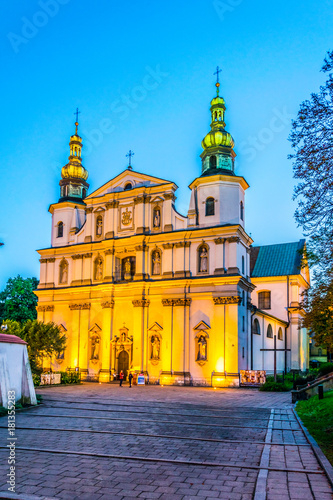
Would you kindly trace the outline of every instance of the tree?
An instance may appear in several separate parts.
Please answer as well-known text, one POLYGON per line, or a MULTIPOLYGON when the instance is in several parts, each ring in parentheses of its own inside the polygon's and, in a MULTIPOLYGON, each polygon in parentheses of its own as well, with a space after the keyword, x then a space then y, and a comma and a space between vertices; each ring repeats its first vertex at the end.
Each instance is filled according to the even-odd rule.
POLYGON ((49 358, 63 351, 66 346, 66 337, 61 331, 59 326, 52 322, 45 323, 35 320, 28 320, 22 324, 16 321, 9 320, 3 323, 7 325, 7 329, 6 333, 16 335, 26 341, 28 345, 28 352, 31 365, 33 372, 40 371, 43 358, 49 358))
POLYGON ((0 318, 4 320, 12 320, 22 322, 29 320, 33 320, 37 318, 36 306, 37 304, 37 297, 34 293, 38 285, 38 280, 35 278, 28 278, 24 279, 19 274, 17 277, 8 279, 5 289, 0 294, 0 318))
POLYGON ((309 237, 308 243, 309 247, 308 256, 309 262, 316 265, 317 273, 321 274, 322 279, 330 280, 333 275, 333 143, 333 76, 331 72, 333 68, 333 51, 329 51, 325 59, 322 71, 328 75, 325 85, 321 86, 319 92, 311 94, 311 98, 302 103, 296 120, 292 121, 292 130, 290 140, 295 153, 289 156, 293 161, 294 178, 298 181, 294 191, 294 199, 298 199, 298 206, 295 215, 298 225, 302 226, 305 234, 309 237))
POLYGON ((330 351, 332 351, 333 343, 333 284, 332 282, 328 285, 323 283, 317 284, 310 295, 306 294, 303 303, 306 313, 304 321, 304 326, 314 332, 314 337, 316 344, 325 347, 330 351))

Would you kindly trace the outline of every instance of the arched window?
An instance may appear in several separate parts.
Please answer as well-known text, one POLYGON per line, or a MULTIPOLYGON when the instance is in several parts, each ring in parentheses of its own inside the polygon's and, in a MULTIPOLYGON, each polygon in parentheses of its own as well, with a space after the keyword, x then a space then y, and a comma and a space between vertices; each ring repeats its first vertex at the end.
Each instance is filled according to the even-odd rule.
POLYGON ((245 272, 245 260, 243 255, 242 257, 242 274, 246 273, 245 272))
POLYGON ((87 189, 83 188, 82 193, 82 198, 85 198, 86 196, 86 190, 87 189))
POLYGON ((199 246, 198 251, 198 272, 201 273, 208 273, 209 269, 209 264, 208 260, 209 256, 209 250, 207 244, 203 244, 199 246))
POLYGON ((68 264, 67 260, 63 258, 59 266, 59 283, 62 284, 67 284, 68 282, 68 264))
POLYGON ((242 304, 244 307, 245 303, 245 293, 246 292, 242 291, 242 304))
POLYGON ((124 189, 124 190, 128 190, 132 189, 132 184, 129 182, 125 184, 124 189))
POLYGON ((252 331, 253 334, 260 335, 260 326, 259 322, 257 318, 255 318, 253 322, 252 331))
POLYGON ((100 215, 98 215, 96 219, 96 236, 98 237, 102 236, 103 230, 103 217, 100 215))
POLYGON ((267 328, 267 337, 269 338, 273 338, 273 332, 271 324, 269 324, 267 328))
POLYGON ((60 221, 58 224, 57 231, 57 237, 63 237, 63 222, 60 221))
POLYGON ((214 169, 215 167, 216 169, 217 159, 216 161, 216 157, 217 156, 213 155, 211 156, 210 156, 209 160, 210 168, 214 169))
POLYGON ((283 334, 281 326, 278 330, 278 340, 283 340, 283 334))
POLYGON ((258 305, 259 309, 270 309, 271 307, 271 292, 269 291, 263 291, 258 293, 258 305))
POLYGON ((243 222, 244 218, 244 206, 242 200, 240 203, 240 218, 243 222))
POLYGON ((215 214, 215 205, 214 207, 215 202, 213 197, 210 197, 206 199, 206 207, 205 214, 206 216, 210 216, 215 214))

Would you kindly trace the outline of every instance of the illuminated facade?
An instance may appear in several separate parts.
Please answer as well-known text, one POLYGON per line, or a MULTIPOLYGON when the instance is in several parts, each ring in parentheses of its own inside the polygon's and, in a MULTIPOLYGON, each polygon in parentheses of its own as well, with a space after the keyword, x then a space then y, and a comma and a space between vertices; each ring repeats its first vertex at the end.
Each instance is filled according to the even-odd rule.
MULTIPOLYGON (((49 206, 52 217, 51 247, 39 251, 41 267, 38 291, 38 319, 58 323, 67 335, 67 348, 52 363, 52 369, 79 368, 83 378, 109 381, 112 373, 131 370, 145 373, 151 384, 238 385, 238 371, 252 368, 272 370, 272 366, 259 366, 262 355, 259 345, 253 341, 253 310, 249 305, 256 286, 250 276, 250 248, 253 242, 244 229, 246 180, 234 172, 234 142, 224 124, 225 102, 218 94, 211 102, 211 130, 202 141, 202 174, 190 184, 191 198, 187 216, 180 215, 175 208, 176 184, 168 180, 136 172, 130 167, 88 196, 87 172, 82 165, 81 156, 82 140, 79 136, 77 121, 75 134, 71 137, 69 162, 62 170, 60 201, 49 206)), ((274 321, 281 322, 285 326, 284 316, 275 311, 274 321)), ((257 317, 268 313, 257 311, 257 317)))

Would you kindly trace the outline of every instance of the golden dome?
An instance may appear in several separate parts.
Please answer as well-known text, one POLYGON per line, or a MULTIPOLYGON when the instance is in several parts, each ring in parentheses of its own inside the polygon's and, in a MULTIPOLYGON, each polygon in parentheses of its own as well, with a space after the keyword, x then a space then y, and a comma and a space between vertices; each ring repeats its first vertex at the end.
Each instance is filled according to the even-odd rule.
POLYGON ((217 96, 213 98, 210 104, 211 104, 211 106, 219 105, 221 106, 225 106, 225 102, 223 98, 219 96, 217 96))
POLYGON ((78 162, 74 162, 70 161, 69 163, 62 168, 61 174, 62 178, 76 178, 80 179, 87 180, 88 176, 88 172, 82 165, 82 164, 78 162))
POLYGON ((222 129, 218 129, 216 130, 211 130, 205 137, 202 141, 201 145, 204 150, 210 147, 214 147, 223 146, 234 148, 234 141, 230 133, 222 129))

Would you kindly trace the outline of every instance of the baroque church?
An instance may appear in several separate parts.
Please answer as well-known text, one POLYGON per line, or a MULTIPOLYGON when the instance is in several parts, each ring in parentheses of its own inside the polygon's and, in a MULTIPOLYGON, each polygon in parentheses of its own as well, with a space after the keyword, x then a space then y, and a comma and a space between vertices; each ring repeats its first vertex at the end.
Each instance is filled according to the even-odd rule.
POLYGON ((69 162, 62 168, 59 201, 51 204, 49 210, 52 216, 51 247, 40 250, 40 283, 38 287, 38 320, 59 324, 67 339, 66 349, 53 359, 51 365, 53 370, 78 370, 82 379, 109 382, 119 371, 143 373, 147 383, 189 385, 238 386, 241 370, 263 370, 272 374, 275 357, 277 371, 304 370, 308 367, 308 334, 302 326, 301 294, 309 285, 309 271, 303 260, 305 241, 256 247, 245 229, 246 208, 245 193, 249 186, 244 177, 235 173, 234 139, 225 128, 225 104, 216 83, 216 95, 210 103, 211 129, 202 141, 202 173, 190 183, 191 197, 187 215, 180 214, 175 207, 177 185, 172 181, 134 171, 131 166, 88 195, 88 173, 82 164, 82 139, 78 133, 78 120, 75 124, 75 134, 71 137, 69 162))

